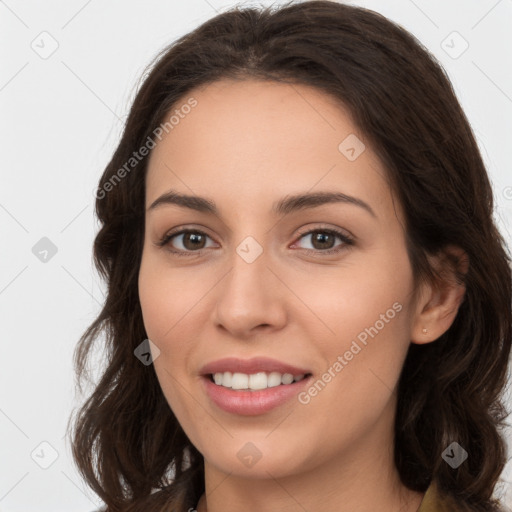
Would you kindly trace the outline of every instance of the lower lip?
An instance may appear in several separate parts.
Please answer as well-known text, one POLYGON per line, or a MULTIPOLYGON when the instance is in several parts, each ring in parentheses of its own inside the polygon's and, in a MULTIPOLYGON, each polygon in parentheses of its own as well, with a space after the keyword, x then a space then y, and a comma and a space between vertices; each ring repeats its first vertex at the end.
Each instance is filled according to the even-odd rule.
POLYGON ((218 407, 227 412, 242 415, 246 415, 250 416, 262 414, 282 405, 297 395, 310 381, 312 376, 311 375, 299 381, 288 385, 281 385, 257 391, 233 390, 216 384, 210 380, 210 376, 203 376, 203 380, 206 392, 209 397, 218 407))

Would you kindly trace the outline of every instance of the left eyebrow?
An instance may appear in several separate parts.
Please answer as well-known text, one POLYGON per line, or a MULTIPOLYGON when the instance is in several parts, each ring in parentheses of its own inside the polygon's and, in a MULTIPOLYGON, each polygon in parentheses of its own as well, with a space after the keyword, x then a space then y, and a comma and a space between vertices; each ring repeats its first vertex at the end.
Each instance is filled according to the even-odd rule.
MULTIPOLYGON (((285 215, 295 211, 314 208, 329 203, 342 203, 355 205, 365 210, 376 218, 377 216, 371 207, 361 199, 338 192, 316 192, 314 193, 306 193, 287 196, 276 202, 272 206, 272 212, 278 215, 285 215)), ((218 215, 218 209, 214 201, 210 199, 198 196, 183 194, 170 190, 159 197, 148 207, 148 211, 167 204, 172 204, 205 213, 218 215)))
POLYGON ((376 217, 375 211, 369 205, 361 199, 338 192, 317 192, 287 196, 274 204, 272 210, 277 214, 285 215, 294 211, 312 208, 320 206, 324 204, 333 203, 345 203, 355 205, 364 209, 374 217, 376 217))

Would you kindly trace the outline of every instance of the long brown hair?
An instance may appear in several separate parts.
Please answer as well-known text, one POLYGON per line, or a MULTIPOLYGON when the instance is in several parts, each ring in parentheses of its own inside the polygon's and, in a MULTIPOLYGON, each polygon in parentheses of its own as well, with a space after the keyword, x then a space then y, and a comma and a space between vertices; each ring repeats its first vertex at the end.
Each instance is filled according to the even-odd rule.
POLYGON ((395 462, 404 485, 423 493, 432 482, 461 511, 501 511, 493 492, 507 459, 503 431, 507 414, 503 399, 512 340, 510 255, 493 221, 493 192, 474 136, 444 70, 414 36, 376 12, 331 1, 308 1, 260 9, 236 7, 214 17, 161 52, 152 63, 132 105, 121 140, 99 183, 95 210, 101 226, 94 243, 95 265, 109 288, 102 311, 81 338, 74 356, 79 385, 86 376, 95 341, 102 338, 106 366, 91 396, 73 418, 72 453, 85 480, 107 505, 108 512, 182 510, 195 506, 204 488, 203 458, 185 434, 164 397, 152 365, 144 366, 134 355, 135 348, 146 338, 138 295, 138 275, 143 247, 146 157, 134 164, 132 153, 148 143, 166 117, 196 87, 224 78, 272 80, 313 86, 341 101, 387 169, 389 179, 405 212, 408 252, 416 281, 436 277, 426 258, 451 245, 460 246, 470 258, 467 273, 458 275, 466 287, 465 298, 450 329, 432 344, 410 345, 399 382, 395 435, 395 462), (443 451, 455 441, 469 453, 467 460, 455 470, 442 459, 443 451))

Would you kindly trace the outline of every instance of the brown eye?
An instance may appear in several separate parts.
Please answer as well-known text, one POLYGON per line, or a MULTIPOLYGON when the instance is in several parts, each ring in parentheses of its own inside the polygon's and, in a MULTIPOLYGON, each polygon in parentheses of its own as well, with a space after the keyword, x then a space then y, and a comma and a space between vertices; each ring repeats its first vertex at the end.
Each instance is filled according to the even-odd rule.
POLYGON ((205 233, 198 230, 181 230, 181 231, 165 235, 158 244, 160 247, 168 246, 169 251, 179 254, 180 253, 184 254, 189 253, 198 252, 206 247, 207 239, 211 238, 205 233))
POLYGON ((332 229, 315 229, 301 234, 300 240, 309 238, 312 246, 311 248, 303 247, 308 252, 326 253, 328 254, 338 252, 344 249, 346 246, 353 245, 353 240, 345 234, 339 231, 332 229), (341 243, 336 244, 336 239, 340 240, 341 243))
POLYGON ((188 232, 183 235, 182 243, 185 248, 189 250, 200 249, 204 248, 205 241, 206 239, 205 235, 199 233, 193 232, 188 232))
POLYGON ((332 234, 319 231, 316 231, 311 234, 311 238, 312 244, 315 249, 329 249, 333 247, 335 242, 336 236, 332 234))

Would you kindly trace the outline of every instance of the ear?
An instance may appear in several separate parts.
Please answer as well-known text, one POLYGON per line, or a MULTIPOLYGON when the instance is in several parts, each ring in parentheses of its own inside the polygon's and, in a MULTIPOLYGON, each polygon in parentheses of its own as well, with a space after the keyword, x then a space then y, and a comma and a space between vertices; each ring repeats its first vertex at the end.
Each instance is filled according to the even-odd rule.
POLYGON ((446 247, 434 257, 429 258, 431 265, 437 272, 438 276, 433 283, 423 283, 419 291, 415 316, 411 328, 411 342, 418 344, 428 343, 436 340, 449 329, 456 317, 459 307, 463 300, 466 289, 463 283, 458 282, 457 273, 467 274, 469 266, 469 260, 467 254, 459 247, 451 245, 446 247))

